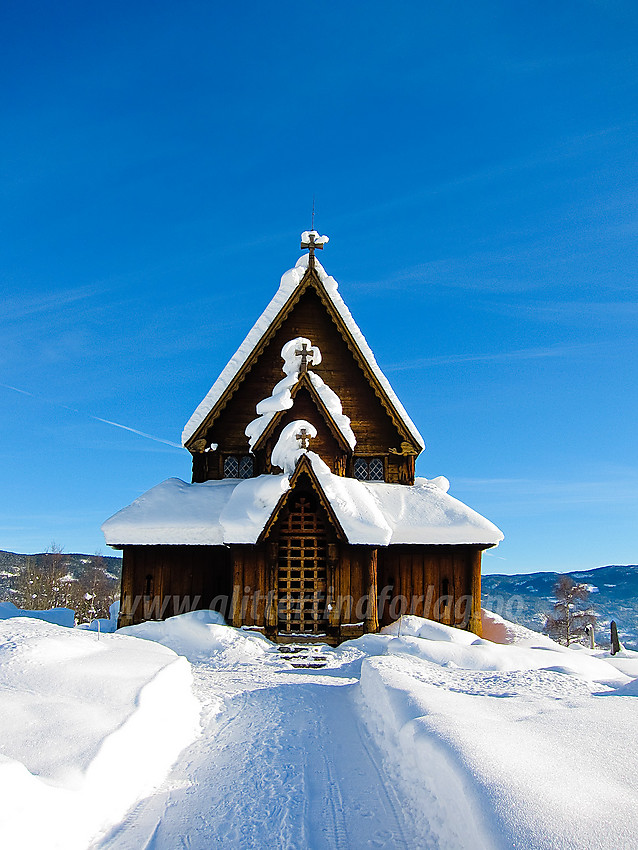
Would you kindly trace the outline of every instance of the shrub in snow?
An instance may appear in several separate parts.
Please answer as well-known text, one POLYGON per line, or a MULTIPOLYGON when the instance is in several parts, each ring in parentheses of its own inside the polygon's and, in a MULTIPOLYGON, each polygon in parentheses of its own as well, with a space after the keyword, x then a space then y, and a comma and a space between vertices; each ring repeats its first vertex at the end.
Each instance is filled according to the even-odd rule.
POLYGON ((109 609, 110 618, 97 618, 88 623, 79 624, 77 628, 93 631, 97 631, 101 633, 114 633, 117 629, 117 625, 120 608, 120 601, 118 600, 111 605, 109 609))

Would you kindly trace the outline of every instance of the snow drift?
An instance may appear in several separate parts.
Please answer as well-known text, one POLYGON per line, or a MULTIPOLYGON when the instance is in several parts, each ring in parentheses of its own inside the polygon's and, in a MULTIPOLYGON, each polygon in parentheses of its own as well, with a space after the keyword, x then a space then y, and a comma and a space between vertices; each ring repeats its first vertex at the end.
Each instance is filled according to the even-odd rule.
POLYGON ((0 621, 0 831, 3 847, 72 850, 86 847, 92 836, 119 820, 131 805, 159 784, 182 748, 195 738, 198 730, 199 704, 191 693, 191 674, 188 662, 163 646, 116 635, 99 636, 89 631, 65 628, 25 617, 0 621))

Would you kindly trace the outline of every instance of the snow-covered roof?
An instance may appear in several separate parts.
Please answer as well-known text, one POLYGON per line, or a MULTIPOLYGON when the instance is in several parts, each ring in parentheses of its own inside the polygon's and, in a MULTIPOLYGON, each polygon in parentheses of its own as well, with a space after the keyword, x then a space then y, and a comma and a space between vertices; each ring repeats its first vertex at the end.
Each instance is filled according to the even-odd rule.
MULTIPOLYGON (((281 497, 290 487, 290 477, 286 475, 263 475, 245 480, 229 479, 192 484, 173 478, 156 486, 105 522, 102 527, 107 543, 114 546, 131 545, 218 545, 234 543, 256 543, 281 497)), ((447 494, 437 483, 419 477, 413 486, 360 481, 334 475, 316 454, 307 452, 317 479, 349 543, 382 546, 394 544, 474 544, 495 545, 504 537, 499 529, 472 509, 447 494)))
POLYGON ((152 488, 110 518, 101 526, 108 545, 147 544, 220 545, 224 544, 223 531, 219 521, 220 514, 238 483, 234 478, 189 485, 178 478, 171 478, 152 488))
MULTIPOLYGON (((303 255, 292 269, 288 270, 282 277, 278 291, 273 298, 191 417, 183 430, 182 439, 183 444, 187 443, 220 399, 246 362, 280 312, 301 282, 308 266, 308 255, 303 255)), ((379 367, 369 346, 338 291, 338 285, 335 279, 327 273, 315 257, 314 267, 331 301, 367 364, 384 391, 390 403, 414 440, 422 448, 426 447, 422 437, 393 390, 388 380, 379 367)))

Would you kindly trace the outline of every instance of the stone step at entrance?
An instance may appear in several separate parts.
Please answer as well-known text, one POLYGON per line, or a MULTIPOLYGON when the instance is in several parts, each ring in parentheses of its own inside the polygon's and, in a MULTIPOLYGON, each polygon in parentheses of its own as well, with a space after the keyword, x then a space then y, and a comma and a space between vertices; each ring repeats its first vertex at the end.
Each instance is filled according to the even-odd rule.
POLYGON ((292 667, 299 669, 321 669, 327 665, 327 656, 322 652, 321 647, 310 644, 283 644, 278 646, 278 651, 290 663, 292 667))

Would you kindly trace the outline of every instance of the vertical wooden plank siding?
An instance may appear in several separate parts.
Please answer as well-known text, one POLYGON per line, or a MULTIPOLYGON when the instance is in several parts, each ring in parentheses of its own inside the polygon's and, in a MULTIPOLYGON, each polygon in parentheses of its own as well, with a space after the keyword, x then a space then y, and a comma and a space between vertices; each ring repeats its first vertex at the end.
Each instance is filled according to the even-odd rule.
POLYGON ((367 573, 366 577, 367 591, 367 606, 365 622, 365 632, 377 632, 379 627, 379 623, 377 611, 377 548, 370 548, 367 554, 367 573))
MULTIPOLYGON (((339 640, 339 627, 365 620, 365 631, 374 631, 406 612, 467 628, 481 635, 481 549, 477 546, 416 546, 402 545, 378 548, 330 542, 327 555, 331 609, 328 614, 329 640, 339 640), (448 592, 452 598, 450 606, 443 606, 440 599, 446 577, 449 583, 448 592), (365 599, 371 595, 373 599, 385 599, 380 611, 376 604, 366 605, 365 599), (383 590, 393 584, 391 593, 383 590)), ((221 612, 234 626, 249 625, 267 629, 269 636, 276 638, 277 616, 277 543, 271 541, 259 546, 123 546, 122 585, 122 606, 117 626, 131 625, 149 619, 161 619, 191 610, 210 607, 221 612), (149 599, 145 594, 148 575, 151 585, 149 599)))
POLYGON ((482 633, 481 604, 481 569, 482 551, 478 549, 474 551, 470 560, 469 568, 471 572, 471 579, 470 584, 472 596, 472 608, 469 626, 469 629, 480 637, 482 633))
POLYGON ((244 581, 243 560, 241 556, 241 551, 239 547, 232 547, 233 585, 232 608, 232 625, 239 628, 242 624, 242 615, 241 610, 244 585, 244 581))

